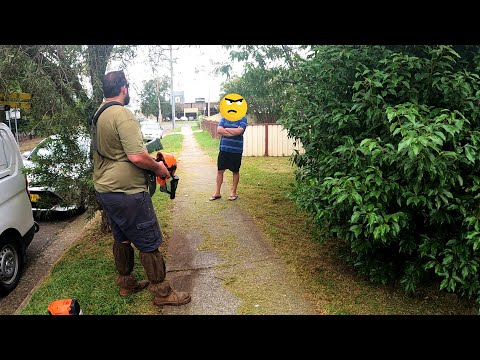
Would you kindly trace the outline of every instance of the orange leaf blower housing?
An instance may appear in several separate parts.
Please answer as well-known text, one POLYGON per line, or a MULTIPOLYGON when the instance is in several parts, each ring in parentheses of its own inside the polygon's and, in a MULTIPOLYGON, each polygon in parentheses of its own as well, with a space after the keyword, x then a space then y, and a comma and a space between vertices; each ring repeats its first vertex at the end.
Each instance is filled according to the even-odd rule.
POLYGON ((83 313, 77 300, 75 299, 64 299, 60 300, 57 300, 50 303, 48 307, 48 313, 51 315, 82 315, 83 313))
POLYGON ((168 190, 167 185, 166 179, 161 177, 157 176, 157 181, 160 186, 160 191, 170 194, 170 199, 174 199, 177 186, 178 186, 179 177, 175 173, 177 166, 176 158, 173 154, 160 151, 157 154, 156 161, 158 162, 162 161, 166 167, 169 172, 171 177, 170 180, 170 190, 168 190))

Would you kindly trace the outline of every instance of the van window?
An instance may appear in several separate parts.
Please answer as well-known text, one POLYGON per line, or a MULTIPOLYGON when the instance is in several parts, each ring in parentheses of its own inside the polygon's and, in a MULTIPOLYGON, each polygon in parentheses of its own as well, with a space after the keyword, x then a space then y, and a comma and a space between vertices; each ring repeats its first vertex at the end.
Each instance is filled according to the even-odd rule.
POLYGON ((7 150, 9 150, 9 144, 7 136, 7 134, 4 130, 0 130, 0 178, 10 175, 11 169, 10 170, 11 162, 11 157, 7 155, 11 153, 12 152, 7 150))

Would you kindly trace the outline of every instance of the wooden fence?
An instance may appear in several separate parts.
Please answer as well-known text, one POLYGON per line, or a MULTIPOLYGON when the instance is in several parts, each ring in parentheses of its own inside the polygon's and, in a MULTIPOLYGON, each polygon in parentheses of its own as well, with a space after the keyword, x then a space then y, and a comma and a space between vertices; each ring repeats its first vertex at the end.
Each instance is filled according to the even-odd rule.
MULTIPOLYGON (((282 125, 274 123, 270 123, 266 124, 248 124, 248 125, 244 134, 244 145, 243 156, 289 156, 293 154, 294 150, 298 150, 302 154, 304 150, 300 142, 295 143, 295 141, 287 136, 287 132, 282 125)), ((217 133, 217 128, 218 122, 209 120, 202 120, 202 128, 210 133, 213 138, 221 138, 217 133)))

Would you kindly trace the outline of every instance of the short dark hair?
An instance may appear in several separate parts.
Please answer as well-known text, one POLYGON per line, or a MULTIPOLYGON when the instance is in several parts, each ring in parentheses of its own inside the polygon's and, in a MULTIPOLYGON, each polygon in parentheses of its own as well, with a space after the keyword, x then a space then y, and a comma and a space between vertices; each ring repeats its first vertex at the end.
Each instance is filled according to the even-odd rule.
POLYGON ((103 92, 105 98, 109 98, 114 97, 120 94, 121 88, 123 86, 129 86, 125 76, 124 72, 121 70, 119 71, 113 71, 109 72, 104 76, 103 83, 103 92))

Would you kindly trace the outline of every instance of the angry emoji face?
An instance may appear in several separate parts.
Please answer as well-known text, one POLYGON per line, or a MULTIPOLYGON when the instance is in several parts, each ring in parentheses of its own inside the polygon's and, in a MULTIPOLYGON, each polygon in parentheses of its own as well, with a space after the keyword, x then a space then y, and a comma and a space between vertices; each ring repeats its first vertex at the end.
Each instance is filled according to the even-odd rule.
POLYGON ((222 99, 219 106, 221 115, 226 119, 230 121, 237 121, 243 118, 247 111, 247 104, 245 99, 241 95, 235 94, 227 94, 222 99))

